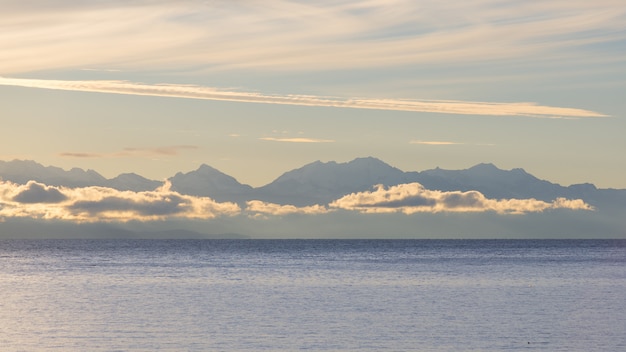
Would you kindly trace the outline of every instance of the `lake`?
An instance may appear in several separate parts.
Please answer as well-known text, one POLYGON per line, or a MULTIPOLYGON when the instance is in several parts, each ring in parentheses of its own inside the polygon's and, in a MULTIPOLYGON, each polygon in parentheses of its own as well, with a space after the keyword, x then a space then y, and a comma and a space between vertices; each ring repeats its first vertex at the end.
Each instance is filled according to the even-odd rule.
POLYGON ((626 350, 626 240, 0 240, 0 345, 3 351, 382 351, 609 351, 626 350))

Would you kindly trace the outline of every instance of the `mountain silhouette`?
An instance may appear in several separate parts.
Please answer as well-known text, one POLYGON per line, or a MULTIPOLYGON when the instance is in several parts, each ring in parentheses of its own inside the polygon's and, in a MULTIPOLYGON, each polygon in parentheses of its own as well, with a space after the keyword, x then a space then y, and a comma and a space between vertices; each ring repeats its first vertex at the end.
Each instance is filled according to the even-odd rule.
POLYGON ((333 161, 325 163, 318 161, 308 164, 302 167, 285 173, 269 184, 255 190, 254 194, 256 198, 269 202, 283 204, 291 204, 299 206, 318 204, 326 204, 347 194, 371 189, 373 185, 382 184, 388 186, 403 183, 405 173, 375 158, 369 157, 365 158, 358 158, 346 163, 337 163, 333 161))
MULTIPOLYGON (((205 164, 195 170, 186 173, 180 172, 169 178, 171 189, 182 194, 210 197, 220 202, 230 201, 242 204, 249 200, 259 200, 272 203, 302 206, 318 204, 325 205, 348 194, 372 190, 373 186, 381 184, 387 186, 416 182, 431 190, 452 191, 479 191, 488 198, 499 199, 522 199, 533 198, 550 202, 559 197, 583 200, 594 206, 609 209, 613 207, 626 208, 626 189, 599 189, 590 183, 572 185, 567 187, 540 179, 519 168, 503 170, 490 163, 479 164, 464 170, 448 170, 437 168, 429 170, 405 172, 373 157, 365 157, 342 163, 332 161, 326 162, 316 161, 285 173, 267 185, 255 188, 239 182, 233 177, 205 164)), ((148 179, 133 173, 122 174, 112 179, 107 179, 95 171, 75 168, 68 171, 52 166, 44 166, 33 161, 14 160, 10 161, 0 161, 0 179, 24 185, 31 180, 54 186, 76 187, 99 186, 138 192, 153 190, 164 182, 148 179)))
POLYGON ((20 184, 25 184, 31 180, 43 183, 48 185, 74 187, 99 186, 105 186, 107 180, 100 174, 92 170, 86 170, 75 168, 67 171, 57 167, 51 166, 46 167, 34 161, 26 160, 15 160, 7 162, 5 161, 0 161, 0 179, 20 184))
POLYGON ((182 194, 210 197, 218 201, 223 202, 228 201, 241 202, 247 199, 252 190, 251 186, 239 183, 234 177, 227 175, 216 169, 203 163, 197 170, 186 173, 179 172, 168 180, 173 184, 171 189, 182 194))
POLYGON ((162 182, 148 179, 139 175, 132 173, 123 174, 111 179, 107 179, 93 170, 85 170, 78 168, 73 168, 68 171, 52 166, 44 166, 34 161, 26 160, 15 160, 11 161, 0 161, 0 179, 19 184, 25 184, 29 181, 33 180, 51 186, 63 186, 72 188, 93 186, 108 187, 124 191, 128 190, 137 192, 142 191, 152 190, 160 186, 162 182))
POLYGON ((463 191, 478 190, 489 198, 501 199, 508 198, 533 198, 548 201, 564 194, 566 188, 535 177, 522 169, 502 170, 491 164, 483 163, 464 170, 446 170, 438 168, 413 174, 412 180, 420 183, 429 189, 435 189, 445 191, 463 191))

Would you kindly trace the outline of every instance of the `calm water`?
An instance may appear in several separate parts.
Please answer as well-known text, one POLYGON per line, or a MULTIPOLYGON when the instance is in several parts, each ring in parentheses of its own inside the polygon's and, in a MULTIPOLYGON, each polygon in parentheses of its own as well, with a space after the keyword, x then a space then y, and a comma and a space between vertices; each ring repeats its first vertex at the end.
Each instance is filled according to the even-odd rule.
POLYGON ((505 350, 586 351, 626 351, 626 241, 349 241, 305 240, 107 241, 103 240, 0 241, 0 350, 5 351, 154 351, 305 351, 501 351, 505 350))

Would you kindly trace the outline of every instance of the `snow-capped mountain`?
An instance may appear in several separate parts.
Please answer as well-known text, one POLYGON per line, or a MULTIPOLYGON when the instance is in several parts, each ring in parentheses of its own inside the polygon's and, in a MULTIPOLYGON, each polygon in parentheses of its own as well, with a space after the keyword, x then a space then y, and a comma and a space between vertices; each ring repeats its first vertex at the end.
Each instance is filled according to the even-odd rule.
POLYGON ((251 186, 239 183, 234 177, 227 175, 216 169, 203 163, 197 170, 186 173, 179 172, 168 180, 172 183, 172 190, 185 194, 210 197, 218 201, 231 201, 240 202, 246 199, 252 190, 251 186))
MULTIPOLYGON (((579 184, 566 187, 537 178, 522 169, 502 170, 491 164, 480 164, 464 170, 446 170, 438 168, 429 170, 405 172, 373 157, 364 157, 343 163, 317 161, 285 173, 269 184, 255 188, 239 182, 233 177, 205 164, 196 170, 185 173, 180 172, 168 179, 171 183, 171 189, 182 194, 209 197, 221 202, 231 201, 242 204, 249 200, 260 200, 273 203, 300 206, 319 204, 323 205, 348 194, 370 190, 375 185, 381 184, 387 186, 416 182, 428 189, 446 191, 479 191, 487 197, 497 199, 521 199, 532 198, 548 201, 561 197, 584 200, 595 206, 626 206, 626 190, 598 189, 592 184, 579 184)), ((47 185, 73 187, 99 186, 138 192, 152 190, 162 185, 162 181, 151 180, 136 174, 123 174, 111 179, 107 179, 95 171, 76 168, 65 170, 52 166, 44 166, 33 161, 0 161, 0 179, 20 184, 33 180, 47 185)))
POLYGON ((393 185, 405 182, 405 173, 400 170, 389 165, 376 158, 369 157, 367 158, 358 158, 346 163, 329 162, 325 163, 318 161, 308 164, 300 168, 285 173, 269 184, 255 190, 255 198, 274 203, 299 205, 326 204, 331 201, 347 194, 367 190, 378 184, 393 185))

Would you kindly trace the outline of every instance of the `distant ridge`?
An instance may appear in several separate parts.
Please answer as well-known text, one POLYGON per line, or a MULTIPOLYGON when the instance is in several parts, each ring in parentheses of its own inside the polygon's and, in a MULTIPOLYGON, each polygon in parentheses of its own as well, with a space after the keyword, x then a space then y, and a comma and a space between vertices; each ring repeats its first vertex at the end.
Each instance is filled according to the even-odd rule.
POLYGON ((14 160, 12 161, 0 161, 0 178, 9 181, 20 184, 24 184, 31 180, 51 185, 73 187, 81 187, 97 185, 98 186, 104 186, 107 180, 97 172, 92 170, 85 170, 77 168, 73 168, 68 171, 52 166, 44 166, 31 160, 14 160))
POLYGON ((128 190, 137 192, 153 190, 162 185, 162 181, 150 180, 142 176, 138 175, 134 173, 125 173, 117 176, 117 177, 107 180, 106 184, 110 187, 116 189, 123 191, 128 190))
POLYGON ((414 180, 421 183, 427 188, 448 191, 457 190, 461 191, 480 190, 486 197, 499 199, 506 198, 534 198, 544 200, 552 200, 558 196, 568 193, 565 187, 539 179, 519 168, 508 171, 500 169, 490 163, 483 163, 464 170, 448 170, 438 169, 426 170, 415 174, 414 180))
POLYGON ((68 171, 54 166, 44 166, 32 160, 14 160, 12 161, 0 161, 0 179, 13 182, 19 184, 25 184, 29 181, 33 180, 47 185, 71 187, 72 188, 94 186, 108 187, 124 191, 128 190, 137 192, 142 191, 152 190, 160 186, 162 182, 148 179, 133 173, 123 174, 111 179, 107 179, 93 170, 85 170, 78 168, 73 168, 68 171))
POLYGON ((373 157, 358 158, 346 163, 337 163, 333 161, 325 163, 317 161, 285 173, 269 184, 255 190, 255 196, 262 200, 282 204, 293 204, 298 206, 327 203, 344 195, 369 189, 376 184, 392 185, 403 183, 405 173, 373 157))
MULTIPOLYGON (((342 163, 316 161, 286 172, 269 184, 255 188, 239 182, 234 178, 204 163, 196 170, 185 173, 180 172, 168 179, 171 183, 171 189, 182 194, 210 197, 220 202, 230 201, 242 204, 249 200, 259 200, 272 203, 300 206, 326 204, 347 194, 371 190, 374 185, 381 184, 387 186, 416 182, 428 189, 446 191, 479 191, 487 197, 495 199, 522 199, 533 198, 550 202, 559 197, 571 199, 582 199, 596 207, 626 207, 626 190, 598 189, 592 184, 579 184, 566 187, 537 178, 520 168, 505 171, 485 162, 463 170, 446 170, 438 168, 428 170, 405 172, 373 157, 365 157, 342 163)), ((138 192, 152 190, 162 185, 161 181, 151 180, 133 173, 122 174, 112 179, 107 179, 95 171, 75 168, 68 171, 52 166, 44 166, 33 161, 15 160, 11 161, 0 161, 0 179, 22 184, 32 180, 49 185, 75 187, 99 186, 138 192)))
POLYGON ((221 202, 228 201, 240 202, 246 199, 247 195, 252 191, 252 186, 241 184, 233 177, 225 174, 218 170, 203 163, 197 170, 186 173, 179 172, 168 180, 172 183, 172 190, 185 194, 200 196, 207 196, 221 202))

